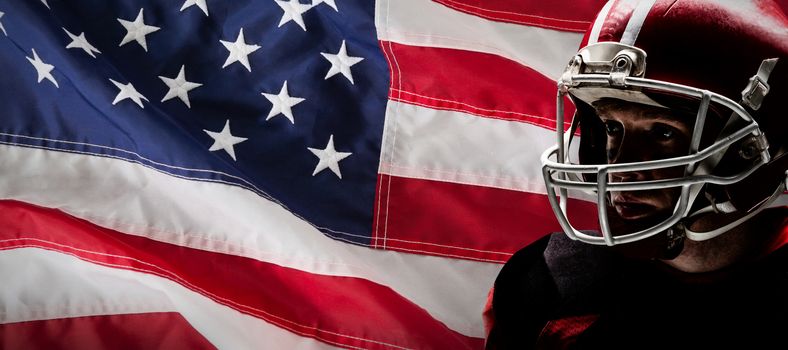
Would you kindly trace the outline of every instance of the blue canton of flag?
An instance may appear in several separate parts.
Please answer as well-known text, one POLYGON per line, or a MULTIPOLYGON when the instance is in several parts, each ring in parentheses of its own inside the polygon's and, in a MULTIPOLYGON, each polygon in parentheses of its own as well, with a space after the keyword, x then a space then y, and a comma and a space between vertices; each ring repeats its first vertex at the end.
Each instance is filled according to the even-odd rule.
MULTIPOLYGON (((3 69, 0 81, 0 105, 4 106, 0 123, 0 143, 120 158, 183 178, 231 184, 246 188, 278 203, 334 238, 361 244, 369 244, 389 76, 388 67, 375 36, 373 1, 344 2, 340 8, 333 0, 302 2, 296 0, 222 1, 188 0, 182 2, 134 0, 124 1, 0 1, 0 65, 3 69)), ((224 203, 231 211, 233 203, 224 203)))

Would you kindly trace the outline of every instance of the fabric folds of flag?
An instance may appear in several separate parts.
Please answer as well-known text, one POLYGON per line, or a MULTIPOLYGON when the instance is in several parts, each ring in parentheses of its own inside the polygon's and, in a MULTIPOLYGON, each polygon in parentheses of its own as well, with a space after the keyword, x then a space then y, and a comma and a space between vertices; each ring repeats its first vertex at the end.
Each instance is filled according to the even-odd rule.
MULTIPOLYGON (((484 333, 481 316, 488 291, 502 263, 519 248, 558 228, 545 197, 538 156, 554 139, 554 82, 603 0, 565 4, 534 1, 410 0, 345 1, 339 0, 177 1, 0 1, 0 295, 0 348, 311 348, 447 349, 482 348, 484 333)), ((580 221, 593 207, 580 200, 572 200, 580 221)))

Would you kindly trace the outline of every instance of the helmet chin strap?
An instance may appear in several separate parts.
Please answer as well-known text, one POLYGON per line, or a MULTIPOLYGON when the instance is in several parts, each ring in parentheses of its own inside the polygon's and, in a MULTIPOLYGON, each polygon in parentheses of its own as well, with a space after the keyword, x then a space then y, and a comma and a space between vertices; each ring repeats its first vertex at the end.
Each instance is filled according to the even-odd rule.
MULTIPOLYGON (((781 183, 770 197, 765 200, 756 208, 742 217, 728 224, 706 232, 700 232, 692 231, 689 227, 689 223, 685 223, 685 234, 688 239, 695 241, 703 241, 711 239, 731 230, 753 217, 765 209, 781 195, 785 189, 785 183, 781 183)), ((732 213, 738 211, 728 202, 717 204, 718 206, 710 205, 695 212, 686 219, 691 219, 700 215, 712 212, 718 212, 721 207, 725 207, 724 203, 734 211, 723 211, 723 213, 732 213)))

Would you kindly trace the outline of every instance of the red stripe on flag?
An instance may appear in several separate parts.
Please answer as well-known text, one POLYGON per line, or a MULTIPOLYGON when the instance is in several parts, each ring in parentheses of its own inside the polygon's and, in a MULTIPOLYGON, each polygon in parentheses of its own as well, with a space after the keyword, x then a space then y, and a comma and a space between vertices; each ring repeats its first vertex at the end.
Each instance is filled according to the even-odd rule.
MULTIPOLYGON (((375 216, 373 244, 381 248, 504 263, 514 252, 547 234, 561 230, 545 195, 540 194, 444 182, 401 177, 379 174, 380 203, 375 216)), ((596 208, 592 203, 570 199, 570 219, 576 227, 587 228, 598 227, 596 208)))
POLYGON ((215 348, 178 313, 146 313, 142 314, 130 314, 81 317, 0 324, 0 348, 5 349, 166 349, 211 349, 215 348))
POLYGON ((432 0, 450 8, 491 20, 512 23, 521 24, 565 31, 584 32, 589 26, 597 12, 604 4, 606 0, 596 0, 574 1, 570 5, 561 1, 521 1, 499 0, 432 0))
POLYGON ((66 253, 97 264, 149 273, 170 279, 215 301, 298 334, 340 346, 370 349, 415 348, 457 349, 482 347, 483 340, 462 335, 450 329, 432 317, 424 310, 387 287, 359 278, 317 275, 247 258, 193 249, 129 235, 103 228, 53 209, 39 207, 17 201, 0 201, 0 221, 6 224, 0 231, 0 250, 22 247, 37 247, 66 253))
MULTIPOLYGON (((454 49, 412 46, 389 42, 382 42, 381 46, 386 54, 391 66, 391 82, 390 99, 437 109, 458 111, 485 117, 525 122, 551 129, 555 129, 555 96, 557 92, 555 81, 528 67, 497 55, 454 49)), ((573 110, 570 103, 565 110, 565 120, 570 121, 573 110)))

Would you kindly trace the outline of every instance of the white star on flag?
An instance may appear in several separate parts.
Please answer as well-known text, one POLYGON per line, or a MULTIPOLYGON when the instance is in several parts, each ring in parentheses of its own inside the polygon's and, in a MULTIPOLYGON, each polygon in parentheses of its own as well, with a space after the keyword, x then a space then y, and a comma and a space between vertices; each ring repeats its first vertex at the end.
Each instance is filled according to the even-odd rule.
POLYGON ((350 68, 364 59, 363 57, 358 57, 348 56, 346 49, 345 39, 343 40, 340 48, 337 54, 321 53, 322 56, 332 64, 324 79, 327 79, 339 73, 343 74, 353 85, 354 82, 350 68))
POLYGON ((196 5, 204 12, 206 16, 209 16, 207 7, 206 0, 186 0, 182 6, 180 10, 181 11, 194 5, 196 5))
POLYGON ((185 65, 182 66, 176 78, 169 78, 162 76, 158 77, 167 85, 169 89, 167 93, 164 97, 161 102, 164 102, 177 96, 178 98, 190 108, 190 102, 188 96, 188 91, 203 85, 201 84, 187 81, 185 77, 185 65))
POLYGON ((89 43, 86 38, 84 32, 77 36, 73 34, 66 29, 62 28, 68 35, 73 41, 67 45, 66 48, 79 48, 85 51, 89 55, 94 58, 96 58, 94 53, 102 53, 89 43))
POLYGON ((289 94, 287 86, 287 81, 285 81, 279 93, 277 94, 261 93, 265 98, 272 103, 272 107, 268 114, 266 121, 277 115, 282 114, 290 120, 293 125, 294 123, 294 117, 291 108, 301 102, 305 100, 304 98, 292 97, 289 94))
MULTIPOLYGON (((0 30, 2 30, 2 31, 5 35, 6 37, 7 35, 7 33, 1 22, 0 23, 0 30)), ((0 11, 0 17, 1 19, 4 15, 4 12, 0 11)))
POLYGON ((284 24, 292 20, 298 24, 306 32, 306 27, 303 19, 302 14, 311 8, 314 5, 302 4, 297 0, 274 0, 284 12, 282 17, 279 23, 278 27, 280 27, 284 24))
POLYGON ((50 64, 44 63, 40 58, 34 49, 32 48, 33 58, 27 57, 26 55, 27 60, 33 65, 36 70, 38 76, 37 78, 39 83, 44 79, 46 79, 53 83, 59 89, 59 85, 51 73, 54 68, 54 66, 50 64))
POLYGON ((247 56, 261 47, 258 45, 249 45, 245 43, 243 28, 241 28, 238 36, 235 42, 232 42, 221 40, 220 41, 229 52, 229 56, 222 67, 222 69, 235 62, 240 62, 250 73, 251 71, 250 63, 247 56))
POLYGON ((324 3, 330 6, 336 11, 338 12, 338 9, 336 3, 335 5, 335 0, 314 0, 312 5, 313 7, 319 5, 320 3, 324 3))
POLYGON ((51 9, 48 3, 47 4, 47 0, 41 0, 42 3, 49 9, 51 9))
POLYGON ((342 178, 338 163, 353 153, 349 152, 337 152, 335 149, 333 139, 333 134, 332 134, 325 149, 308 148, 308 150, 320 159, 312 175, 314 176, 323 170, 328 168, 340 178, 342 178))
POLYGON ((221 131, 217 132, 209 131, 204 129, 203 131, 207 133, 210 137, 214 139, 214 143, 209 149, 209 151, 225 150, 229 154, 233 160, 236 160, 236 156, 234 150, 234 145, 247 140, 247 138, 237 137, 232 135, 230 131, 229 122, 229 118, 221 131))
POLYGON ((157 31, 161 28, 153 26, 150 26, 144 23, 143 7, 141 8, 136 18, 133 22, 125 20, 119 18, 117 19, 127 31, 127 32, 119 46, 122 46, 133 40, 139 43, 147 53, 146 35, 157 31))
POLYGON ((131 83, 126 84, 122 84, 112 79, 109 79, 114 85, 120 89, 118 94, 112 103, 114 105, 118 102, 126 99, 130 99, 142 108, 144 107, 141 100, 150 101, 146 98, 135 89, 131 83))

